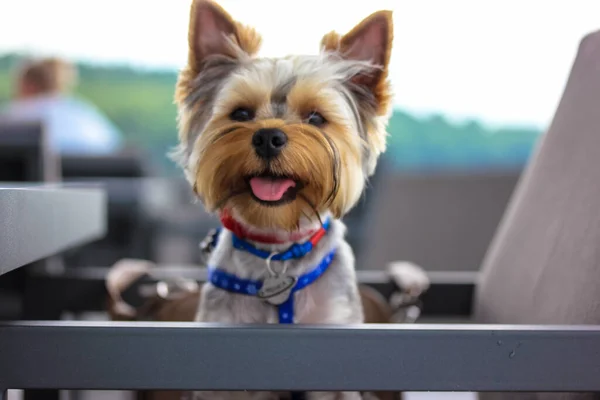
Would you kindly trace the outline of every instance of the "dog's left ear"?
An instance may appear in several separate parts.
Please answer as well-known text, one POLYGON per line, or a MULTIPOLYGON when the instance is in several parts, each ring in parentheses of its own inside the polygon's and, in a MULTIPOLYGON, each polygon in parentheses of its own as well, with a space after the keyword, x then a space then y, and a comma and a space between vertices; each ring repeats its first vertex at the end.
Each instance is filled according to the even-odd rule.
POLYGON ((372 92, 377 103, 377 114, 384 115, 387 111, 391 96, 390 84, 387 78, 393 38, 393 20, 391 11, 378 11, 366 18, 345 35, 341 36, 335 32, 331 32, 324 36, 321 42, 322 47, 325 51, 338 52, 344 59, 368 62, 372 64, 374 68, 363 71, 352 78, 352 82, 366 88, 372 92))
POLYGON ((231 17, 225 10, 212 0, 192 0, 190 11, 188 38, 188 63, 179 75, 175 93, 175 100, 178 105, 182 105, 194 87, 194 81, 206 66, 210 64, 210 60, 216 57, 224 57, 239 61, 257 54, 261 44, 261 36, 251 27, 242 24, 231 17))
POLYGON ((244 55, 251 56, 258 52, 261 42, 261 37, 255 30, 236 21, 220 6, 212 0, 192 0, 188 35, 189 49, 188 65, 196 72, 200 72, 205 62, 213 56, 225 56, 236 58, 244 55))

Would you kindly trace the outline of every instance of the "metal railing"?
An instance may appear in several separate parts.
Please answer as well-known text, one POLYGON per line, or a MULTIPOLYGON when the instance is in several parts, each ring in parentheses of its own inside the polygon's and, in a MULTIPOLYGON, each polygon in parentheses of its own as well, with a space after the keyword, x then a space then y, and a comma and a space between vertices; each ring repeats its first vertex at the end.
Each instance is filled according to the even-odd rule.
MULTIPOLYGON (((477 391, 498 391, 583 392, 600 391, 600 326, 544 326, 418 325, 305 326, 230 326, 187 323, 104 323, 49 321, 0 323, 0 393, 6 393, 6 389, 207 390, 294 390, 477 391)), ((54 275, 38 282, 38 288, 54 289, 56 298, 69 298, 66 294, 78 284, 83 285, 71 293, 80 293, 81 297, 70 297, 71 304, 82 306, 88 296, 104 296, 101 292, 91 294, 82 288, 99 288, 103 279, 100 268, 54 275)), ((453 278, 446 274, 444 279, 435 280, 429 295, 446 305, 445 316, 457 309, 464 317, 476 282, 453 278)), ((14 213, 42 212, 44 199, 37 191, 30 191, 26 205, 14 206, 14 213)), ((360 279, 385 292, 386 282, 368 273, 360 279)), ((81 241, 98 236, 98 225, 92 231, 81 234, 81 241)), ((25 238, 11 237, 12 242, 25 238)), ((15 251, 13 247, 1 251, 15 251)))
POLYGON ((97 323, 75 322, 23 322, 0 325, 0 385, 5 388, 33 389, 192 390, 373 390, 402 391, 600 391, 600 329, 595 327, 427 325, 388 325, 343 327, 221 326, 186 323, 97 323))

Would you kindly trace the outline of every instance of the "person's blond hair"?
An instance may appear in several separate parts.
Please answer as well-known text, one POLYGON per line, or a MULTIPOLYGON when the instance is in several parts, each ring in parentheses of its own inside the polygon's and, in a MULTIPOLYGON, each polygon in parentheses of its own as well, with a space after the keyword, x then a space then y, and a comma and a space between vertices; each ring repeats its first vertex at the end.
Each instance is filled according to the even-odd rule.
POLYGON ((17 78, 19 82, 33 85, 41 93, 63 93, 71 91, 75 85, 77 80, 77 71, 75 66, 66 61, 56 57, 49 57, 47 58, 26 60, 19 65, 17 69, 17 78))

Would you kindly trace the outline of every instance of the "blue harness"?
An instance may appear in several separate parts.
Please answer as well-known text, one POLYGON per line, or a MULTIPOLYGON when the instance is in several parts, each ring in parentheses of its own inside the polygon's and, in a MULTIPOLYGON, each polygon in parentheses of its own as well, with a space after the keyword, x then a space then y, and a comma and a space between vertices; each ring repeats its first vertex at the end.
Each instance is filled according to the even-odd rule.
MULTIPOLYGON (((208 281, 216 287, 233 293, 263 298, 268 302, 277 306, 279 322, 281 324, 294 324, 294 294, 313 283, 327 271, 335 256, 335 249, 324 257, 319 264, 310 271, 298 277, 282 276, 275 275, 263 281, 238 278, 234 275, 212 266, 208 266, 208 281)), ((257 248, 232 233, 232 239, 233 245, 236 249, 248 252, 267 261, 267 267, 270 261, 285 261, 302 257, 311 251, 323 234, 315 235, 307 242, 293 245, 284 252, 273 254, 257 248)), ((217 244, 220 228, 212 237, 210 245, 214 248, 217 244)), ((326 233, 330 226, 330 221, 326 220, 322 228, 326 233)))
MULTIPOLYGON (((310 285, 326 272, 335 256, 335 249, 325 256, 317 266, 307 273, 297 278, 293 278, 292 286, 287 288, 281 293, 285 299, 281 304, 277 304, 279 324, 294 324, 294 293, 310 285)), ((273 254, 257 248, 232 233, 232 243, 235 249, 248 252, 267 261, 284 261, 301 258, 311 251, 328 230, 330 226, 330 220, 327 219, 319 232, 306 242, 301 244, 295 244, 282 253, 273 254)), ((216 287, 233 293, 252 296, 258 296, 266 281, 242 279, 215 267, 208 266, 208 280, 216 287)), ((216 246, 222 228, 218 228, 202 245, 203 250, 209 252, 216 246)), ((305 392, 291 392, 292 400, 305 400, 305 392)))

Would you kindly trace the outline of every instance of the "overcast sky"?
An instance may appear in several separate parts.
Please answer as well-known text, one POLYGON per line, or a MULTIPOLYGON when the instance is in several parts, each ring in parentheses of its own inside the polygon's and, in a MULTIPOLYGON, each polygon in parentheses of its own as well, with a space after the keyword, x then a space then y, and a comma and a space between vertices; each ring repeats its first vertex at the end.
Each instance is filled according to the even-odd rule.
MULTIPOLYGON (((394 9, 395 35, 391 74, 396 93, 396 104, 417 112, 442 112, 456 118, 475 117, 491 123, 515 123, 545 126, 551 117, 559 99, 580 39, 588 32, 600 29, 600 0, 369 0, 365 1, 319 0, 222 0, 221 4, 237 19, 257 27, 264 37, 263 55, 274 56, 295 53, 316 53, 321 35, 333 29, 345 31, 373 11, 380 9, 394 9)), ((190 0, 104 0, 100 2, 81 0, 0 0, 0 53, 15 50, 64 55, 71 58, 114 63, 130 63, 143 66, 178 68, 185 62, 187 19, 190 0)))

